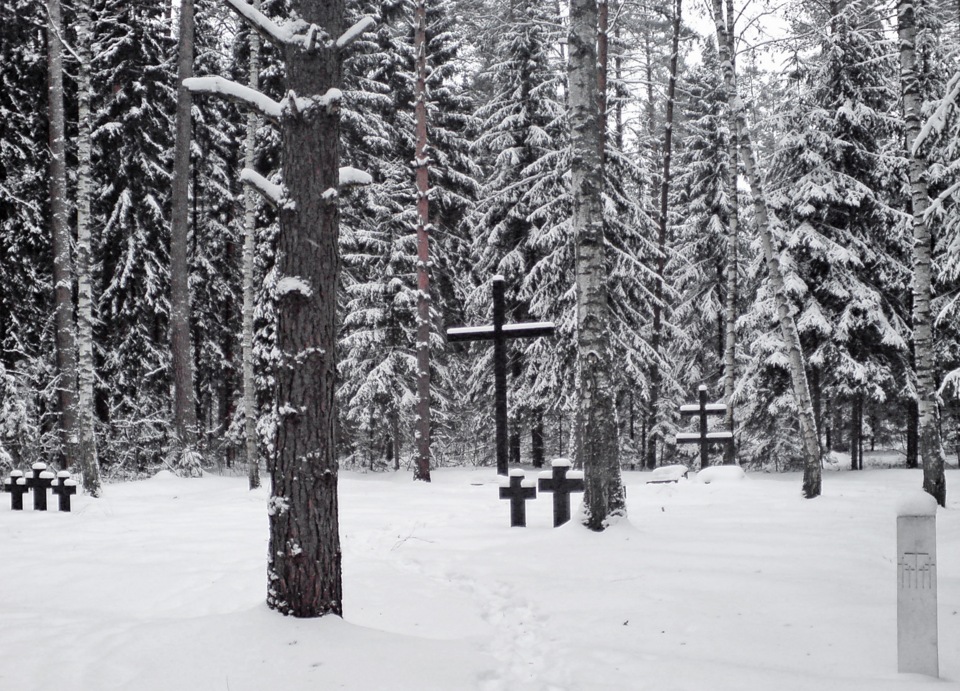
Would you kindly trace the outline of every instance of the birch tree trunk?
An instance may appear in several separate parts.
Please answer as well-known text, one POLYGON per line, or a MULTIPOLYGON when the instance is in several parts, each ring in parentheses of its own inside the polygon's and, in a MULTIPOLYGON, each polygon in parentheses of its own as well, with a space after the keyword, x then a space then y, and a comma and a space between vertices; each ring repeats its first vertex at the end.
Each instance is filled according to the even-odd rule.
POLYGON ((613 367, 608 350, 609 336, 602 208, 603 165, 602 154, 604 139, 600 127, 597 56, 598 12, 596 0, 572 0, 570 7, 569 60, 568 68, 571 135, 571 160, 573 212, 572 219, 576 245, 576 258, 578 366, 577 379, 578 400, 576 442, 576 460, 585 472, 585 525, 592 530, 604 530, 609 518, 626 513, 625 500, 620 471, 616 402, 610 377, 613 367))
MULTIPOLYGON (((271 470, 271 497, 269 506, 268 607, 298 617, 315 617, 330 614, 342 615, 341 553, 338 522, 335 391, 337 330, 336 309, 340 262, 338 251, 339 209, 334 196, 339 184, 339 114, 336 100, 328 107, 315 106, 308 114, 286 110, 281 121, 284 188, 287 203, 281 205, 277 263, 281 280, 288 278, 305 288, 279 294, 277 341, 282 360, 277 369, 278 426, 276 459, 271 470)), ((286 86, 299 98, 319 98, 342 85, 340 49, 320 41, 311 52, 293 42, 285 47, 286 86)), ((291 4, 293 15, 337 38, 343 31, 344 0, 295 0, 291 4)))
POLYGON ((899 0, 897 7, 901 70, 901 86, 905 124, 905 140, 911 189, 914 243, 913 317, 913 338, 918 410, 918 453, 923 469, 923 489, 935 498, 940 506, 945 506, 946 490, 944 471, 945 458, 940 432, 940 414, 937 398, 933 335, 932 288, 932 234, 924 217, 930 202, 926 181, 924 177, 925 165, 919 154, 914 151, 914 145, 921 128, 921 98, 918 84, 920 77, 915 49, 916 31, 915 0, 899 0))
POLYGON ((174 423, 178 456, 173 462, 183 476, 199 476, 201 472, 196 456, 197 427, 192 336, 190 326, 189 262, 188 257, 191 118, 191 95, 182 82, 193 75, 194 37, 194 23, 193 0, 181 0, 179 26, 178 83, 172 192, 170 255, 170 331, 174 394, 174 423))
MULTIPOLYGON (((724 368, 723 373, 724 399, 727 405, 724 424, 731 433, 735 433, 733 396, 736 382, 736 335, 737 305, 739 290, 739 258, 738 254, 739 238, 738 162, 739 154, 739 141, 737 135, 736 115, 731 109, 728 113, 729 121, 728 157, 730 169, 726 183, 727 234, 726 281, 726 296, 724 314, 724 347, 723 356, 724 368)), ((734 13, 732 0, 726 0, 726 31, 731 69, 736 75, 736 63, 734 35, 734 13)), ((736 463, 735 444, 727 444, 724 448, 724 464, 732 465, 736 463)))
POLYGON ((774 220, 768 210, 761 176, 758 170, 742 101, 738 94, 733 59, 733 46, 728 24, 724 21, 722 0, 713 0, 713 16, 715 23, 720 61, 722 67, 726 102, 736 120, 736 135, 739 140, 741 157, 751 192, 753 206, 767 269, 777 306, 779 327, 790 365, 790 371, 798 414, 804 463, 803 493, 806 498, 814 498, 820 495, 822 479, 821 454, 812 402, 799 335, 786 293, 778 253, 775 249, 772 229, 774 220))
POLYGON ((414 479, 430 482, 431 443, 430 386, 430 330, 429 239, 429 181, 427 145, 426 82, 426 10, 424 0, 418 0, 415 7, 416 16, 415 45, 417 77, 415 87, 415 106, 416 132, 415 155, 418 222, 416 234, 418 258, 417 267, 418 299, 417 306, 417 438, 417 459, 414 479))
MULTIPOLYGON (((261 486, 256 425, 258 419, 253 347, 255 295, 254 280, 254 268, 256 245, 256 214, 255 191, 247 185, 244 192, 244 236, 242 262, 242 285, 243 295, 242 318, 242 367, 245 453, 246 457, 249 489, 253 490, 261 486)), ((259 116, 252 109, 247 116, 244 164, 247 169, 254 169, 255 159, 256 133, 259 123, 259 116)), ((251 29, 249 33, 249 66, 248 85, 253 89, 259 89, 259 60, 261 40, 258 33, 251 29)), ((252 0, 253 8, 260 10, 260 0, 252 0)))
POLYGON ((73 467, 78 461, 78 431, 76 341, 72 291, 73 270, 67 189, 65 126, 63 76, 62 15, 60 0, 47 0, 47 50, 49 141, 50 154, 49 187, 52 229, 54 291, 55 295, 55 334, 58 387, 59 426, 63 453, 61 463, 64 468, 73 467))
POLYGON ((95 434, 94 396, 95 380, 93 349, 93 327, 91 211, 91 118, 90 107, 92 92, 90 69, 92 30, 88 0, 77 2, 77 53, 79 58, 78 101, 78 166, 77 189, 77 251, 76 258, 77 292, 78 410, 79 454, 83 488, 89 496, 98 497, 101 493, 101 482, 95 434))

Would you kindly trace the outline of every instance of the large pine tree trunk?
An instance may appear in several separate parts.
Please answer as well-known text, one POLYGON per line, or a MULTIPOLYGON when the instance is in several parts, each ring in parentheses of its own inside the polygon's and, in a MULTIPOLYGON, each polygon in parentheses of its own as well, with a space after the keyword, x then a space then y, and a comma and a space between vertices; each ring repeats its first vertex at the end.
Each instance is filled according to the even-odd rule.
POLYGON ((172 190, 170 253, 170 333, 174 391, 174 429, 177 447, 177 457, 173 461, 179 472, 186 476, 200 476, 200 468, 196 458, 197 426, 192 335, 190 325, 189 263, 188 258, 191 118, 192 94, 181 84, 193 75, 194 39, 194 23, 193 0, 181 0, 180 7, 178 65, 178 85, 172 190))
POLYGON ((754 211, 768 275, 776 302, 780 331, 790 365, 790 371, 800 427, 802 451, 804 460, 803 494, 807 499, 820 496, 822 479, 821 456, 813 408, 799 335, 786 293, 778 252, 774 247, 773 220, 769 212, 760 174, 756 162, 742 102, 738 95, 733 60, 733 44, 729 29, 723 18, 721 0, 713 0, 713 11, 727 103, 736 118, 736 135, 739 139, 741 159, 750 188, 754 211))
POLYGON ((95 379, 93 348, 93 324, 91 206, 92 183, 91 174, 91 104, 92 90, 90 68, 92 29, 88 0, 81 0, 77 5, 77 52, 80 59, 78 87, 78 163, 77 186, 77 249, 76 262, 77 284, 77 341, 79 462, 82 472, 82 484, 88 496, 99 497, 102 490, 95 435, 94 397, 95 379))
POLYGON ((609 517, 626 513, 625 500, 620 471, 616 403, 610 375, 613 369, 608 347, 609 333, 601 192, 604 180, 602 158, 604 136, 599 126, 597 52, 598 14, 596 0, 571 0, 568 65, 572 168, 573 226, 576 240, 576 267, 578 346, 576 460, 583 467, 585 475, 585 525, 594 530, 603 530, 609 517))
POLYGON ((418 293, 417 312, 417 457, 414 479, 430 482, 431 439, 430 390, 430 332, 429 235, 429 179, 427 154, 426 67, 426 10, 424 0, 418 0, 416 6, 415 48, 417 77, 415 87, 416 142, 415 146, 418 224, 417 229, 417 251, 418 255, 417 272, 418 293))
MULTIPOLYGON (((255 489, 261 486, 256 425, 257 421, 257 405, 253 347, 255 298, 254 269, 256 246, 256 214, 255 191, 247 185, 244 196, 244 237, 242 261, 242 285, 243 295, 242 318, 242 374, 245 451, 249 489, 255 489)), ((252 28, 249 33, 249 66, 248 85, 253 89, 259 89, 259 75, 260 36, 252 28)), ((255 161, 256 133, 259 122, 257 114, 252 110, 247 114, 244 167, 253 170, 255 161)), ((253 7, 259 10, 261 0, 254 0, 253 7)))
POLYGON ((942 507, 946 503, 946 486, 944 472, 945 457, 940 432, 940 414, 937 397, 933 334, 932 289, 932 233, 924 217, 930 201, 926 182, 924 178, 925 168, 923 160, 913 149, 921 128, 921 98, 918 87, 919 73, 915 49, 916 37, 915 4, 924 0, 899 0, 897 6, 901 69, 901 85, 905 123, 905 139, 911 188, 914 242, 913 319, 913 339, 917 388, 918 428, 918 453, 923 469, 923 489, 933 496, 942 507))
POLYGON ((60 0, 48 0, 47 51, 49 139, 50 156, 49 187, 52 226, 53 268, 55 299, 55 334, 57 369, 59 380, 58 390, 59 420, 63 456, 61 462, 64 468, 74 466, 78 459, 78 431, 76 341, 72 291, 73 277, 73 266, 67 195, 67 181, 63 73, 63 47, 60 40, 62 33, 62 14, 60 0))
MULTIPOLYGON (((270 531, 268 561, 268 606, 284 613, 304 618, 342 613, 341 554, 338 523, 335 392, 337 329, 336 311, 340 261, 338 250, 339 205, 324 192, 339 188, 339 116, 336 107, 317 107, 308 116, 287 112, 282 121, 283 178, 288 202, 281 207, 277 262, 279 275, 304 288, 283 292, 278 298, 278 347, 282 360, 277 369, 277 402, 279 409, 275 463, 271 469, 270 531)), ((304 51, 302 46, 288 45, 285 51, 286 86, 300 98, 319 97, 342 84, 340 51, 321 45, 314 51, 304 51)), ((296 0, 290 4, 297 16, 336 37, 343 32, 344 0, 296 0)))

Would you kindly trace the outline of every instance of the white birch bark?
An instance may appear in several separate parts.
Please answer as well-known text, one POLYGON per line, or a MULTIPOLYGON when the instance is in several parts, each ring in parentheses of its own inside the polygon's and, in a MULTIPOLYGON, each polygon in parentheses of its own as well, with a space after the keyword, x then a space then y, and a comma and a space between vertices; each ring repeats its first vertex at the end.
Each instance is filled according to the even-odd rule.
POLYGON ((620 471, 616 402, 610 377, 613 367, 609 353, 609 317, 607 303, 602 204, 604 134, 600 128, 597 55, 598 13, 596 0, 572 0, 570 7, 569 60, 568 70, 571 135, 571 168, 574 230, 576 246, 577 338, 578 342, 576 460, 585 470, 585 525, 592 530, 603 530, 609 518, 627 513, 620 471))
MULTIPOLYGON (((254 281, 254 265, 256 245, 256 191, 249 186, 244 186, 244 237, 242 259, 242 285, 243 295, 242 318, 242 361, 244 437, 249 489, 255 489, 261 486, 256 425, 257 419, 257 405, 253 347, 255 298, 254 281)), ((259 88, 259 58, 261 41, 258 32, 250 30, 249 43, 249 68, 248 85, 255 90, 259 88)), ((259 123, 258 115, 252 110, 247 114, 245 149, 245 168, 251 171, 254 167, 256 133, 259 123)), ((261 0, 252 0, 254 9, 259 10, 261 0)))
POLYGON ((924 175, 926 167, 920 155, 914 151, 914 144, 921 130, 921 99, 918 86, 919 73, 915 49, 916 39, 915 5, 923 0, 899 0, 897 6, 901 69, 901 85, 905 123, 905 142, 911 190, 914 244, 913 319, 913 338, 918 411, 919 415, 918 436, 918 451, 923 470, 923 489, 933 496, 941 506, 945 506, 946 490, 944 471, 945 458, 940 431, 940 414, 937 397, 933 334, 932 291, 932 233, 925 220, 925 213, 931 201, 924 175))
POLYGON ((736 135, 739 141, 741 157, 748 182, 766 266, 776 302, 781 336, 788 356, 795 401, 798 411, 804 462, 803 493, 807 499, 820 496, 822 480, 821 454, 814 413, 799 335, 786 293, 779 258, 779 252, 774 248, 773 229, 774 218, 768 209, 760 173, 757 167, 743 104, 738 94, 733 59, 733 44, 728 23, 724 21, 721 0, 713 0, 713 11, 727 104, 736 120, 736 135))
POLYGON ((78 146, 76 271, 77 277, 77 329, 79 462, 82 474, 82 485, 88 496, 97 497, 101 495, 101 482, 95 434, 94 392, 95 380, 93 345, 92 252, 91 225, 91 115, 90 108, 92 93, 90 69, 92 34, 89 4, 87 0, 77 2, 77 53, 79 58, 78 99, 78 146))

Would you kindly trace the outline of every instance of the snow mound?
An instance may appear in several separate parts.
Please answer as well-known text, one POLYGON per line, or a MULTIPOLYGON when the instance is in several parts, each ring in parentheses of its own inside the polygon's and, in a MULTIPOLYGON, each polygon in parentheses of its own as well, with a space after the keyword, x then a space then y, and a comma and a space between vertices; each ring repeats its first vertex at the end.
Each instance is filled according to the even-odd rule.
POLYGON ((167 481, 177 479, 175 474, 168 470, 160 470, 150 479, 156 480, 167 481))
POLYGON ((656 483, 678 482, 681 479, 688 477, 689 470, 687 466, 679 464, 663 466, 653 470, 647 484, 656 483))
POLYGON ((742 468, 735 465, 729 466, 713 466, 700 471, 696 476, 697 481, 705 484, 716 483, 727 483, 740 481, 745 479, 745 474, 742 468))

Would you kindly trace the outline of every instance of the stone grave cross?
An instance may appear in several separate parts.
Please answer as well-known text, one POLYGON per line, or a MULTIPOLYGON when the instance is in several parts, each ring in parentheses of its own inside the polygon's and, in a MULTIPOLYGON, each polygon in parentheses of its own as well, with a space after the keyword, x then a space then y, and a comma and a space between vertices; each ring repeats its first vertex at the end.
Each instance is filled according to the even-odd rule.
POLYGON ((33 504, 34 510, 47 511, 47 497, 46 490, 52 486, 55 475, 47 469, 47 464, 39 462, 32 465, 33 476, 26 479, 25 484, 33 493, 33 504))
POLYGON ((552 471, 541 472, 539 476, 539 491, 544 492, 553 492, 553 502, 554 527, 559 527, 570 520, 570 492, 584 492, 584 481, 581 471, 570 471, 571 464, 569 460, 561 458, 552 460, 552 471))
POLYGON ((13 470, 9 478, 5 479, 3 487, 4 491, 11 494, 11 510, 23 510, 23 495, 29 491, 21 470, 13 470))
POLYGON ((57 475, 57 483, 51 488, 52 493, 57 494, 59 498, 59 510, 63 512, 71 512, 71 495, 75 495, 77 492, 76 482, 72 480, 68 471, 60 471, 57 475))
POLYGON ((505 282, 503 276, 494 276, 493 281, 493 326, 461 327, 447 329, 447 342, 464 342, 486 340, 492 340, 494 344, 495 405, 497 473, 504 476, 508 475, 507 391, 506 375, 507 371, 507 356, 506 341, 509 339, 538 337, 555 333, 555 324, 548 322, 505 324, 505 282))
POLYGON ((680 432, 675 435, 677 444, 690 443, 700 443, 700 470, 708 466, 707 450, 710 443, 720 442, 730 444, 734 443, 733 433, 729 431, 708 432, 707 417, 711 415, 725 415, 728 407, 724 404, 707 404, 706 385, 699 385, 699 404, 688 404, 680 406, 679 411, 681 415, 695 415, 699 417, 699 431, 691 433, 680 432))
POLYGON ((526 527, 525 501, 536 498, 537 490, 535 484, 525 484, 525 475, 522 469, 511 469, 509 476, 509 485, 499 487, 499 499, 510 499, 511 505, 511 527, 526 527))

